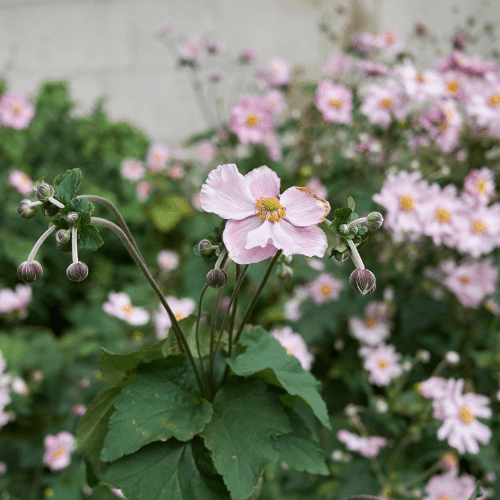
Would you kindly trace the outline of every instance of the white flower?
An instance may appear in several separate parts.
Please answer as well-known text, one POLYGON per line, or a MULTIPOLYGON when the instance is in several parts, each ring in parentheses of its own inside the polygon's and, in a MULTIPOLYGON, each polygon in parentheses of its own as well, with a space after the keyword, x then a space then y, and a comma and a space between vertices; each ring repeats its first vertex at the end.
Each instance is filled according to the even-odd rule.
POLYGON ((292 355, 299 360, 303 369, 306 370, 310 370, 314 361, 314 355, 310 353, 304 340, 300 334, 293 332, 291 327, 285 326, 284 328, 271 330, 270 334, 286 349, 288 355, 292 355))
POLYGON ((149 320, 150 315, 145 309, 138 307, 132 306, 130 297, 126 293, 122 292, 120 293, 110 292, 108 296, 108 302, 104 303, 103 306, 104 311, 110 315, 114 316, 133 325, 145 325, 149 320))

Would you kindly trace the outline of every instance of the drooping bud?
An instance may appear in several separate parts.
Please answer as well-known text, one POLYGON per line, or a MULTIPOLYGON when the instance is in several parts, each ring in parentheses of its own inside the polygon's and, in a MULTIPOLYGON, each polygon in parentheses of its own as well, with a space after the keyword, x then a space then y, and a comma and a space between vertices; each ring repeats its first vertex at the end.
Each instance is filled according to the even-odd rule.
POLYGON ((358 233, 359 229, 359 227, 357 226, 351 226, 349 230, 349 232, 355 235, 358 233))
POLYGON ((33 260, 30 264, 27 261, 23 262, 18 266, 17 270, 17 274, 20 280, 26 283, 31 284, 35 282, 40 279, 43 274, 43 269, 41 265, 38 261, 33 260))
POLYGON ((382 225, 384 221, 384 219, 381 213, 377 212, 371 212, 367 217, 367 226, 370 231, 377 231, 382 225))
POLYGON ((73 211, 66 213, 66 220, 71 224, 77 221, 78 219, 78 213, 73 211))
POLYGON ((38 188, 36 192, 36 196, 39 201, 43 202, 48 201, 49 198, 54 196, 55 191, 53 187, 53 186, 50 185, 44 182, 42 182, 38 188))
POLYGON ((293 260, 293 256, 292 255, 284 256, 282 254, 282 258, 284 262, 288 265, 290 265, 291 264, 293 260))
POLYGON ((277 277, 283 280, 287 280, 293 277, 293 270, 287 265, 283 263, 282 262, 277 269, 276 274, 277 277))
POLYGON ((55 215, 59 212, 59 207, 58 207, 55 205, 51 204, 47 204, 47 206, 45 206, 45 215, 51 217, 55 215))
POLYGON ((56 232, 56 245, 59 250, 65 253, 69 253, 72 251, 71 240, 71 233, 67 230, 61 229, 56 232))
POLYGON ((29 199, 23 199, 19 204, 18 208, 18 212, 21 217, 25 219, 29 219, 35 216, 36 214, 36 209, 31 207, 32 203, 29 199))
POLYGON ((68 278, 73 281, 78 282, 82 281, 87 278, 89 271, 88 266, 84 263, 80 261, 72 264, 67 268, 66 274, 68 278))
POLYGON ((341 234, 345 235, 349 233, 349 225, 347 224, 342 224, 339 226, 339 230, 341 234))
POLYGON ((214 245, 207 239, 202 239, 204 240, 201 240, 198 246, 198 250, 201 256, 204 257, 208 257, 212 254, 214 249, 214 245))
POLYGON ((350 279, 350 283, 353 288, 357 291, 363 295, 370 294, 374 292, 376 287, 376 280, 375 276, 372 272, 367 269, 358 268, 354 270, 351 274, 350 279))
POLYGON ((335 251, 333 252, 333 256, 337 261, 342 262, 343 262, 346 260, 350 257, 350 252, 348 251, 343 252, 335 251))
POLYGON ((224 270, 220 269, 213 269, 206 275, 206 280, 207 284, 213 288, 219 289, 227 283, 228 279, 228 275, 224 270))

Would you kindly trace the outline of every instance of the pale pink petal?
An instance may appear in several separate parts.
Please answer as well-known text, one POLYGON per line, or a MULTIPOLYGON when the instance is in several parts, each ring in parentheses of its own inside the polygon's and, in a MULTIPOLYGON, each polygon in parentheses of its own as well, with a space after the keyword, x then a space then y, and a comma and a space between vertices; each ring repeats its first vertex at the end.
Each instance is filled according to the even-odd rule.
POLYGON ((249 249, 257 247, 266 247, 270 239, 272 244, 273 236, 273 223, 267 220, 262 221, 260 220, 261 223, 254 229, 249 232, 248 233, 245 246, 246 249, 249 249))
POLYGON ((200 194, 200 200, 202 207, 205 211, 215 213, 225 219, 232 219, 241 220, 255 214, 255 199, 250 190, 249 184, 242 174, 239 173, 235 164, 227 164, 216 167, 218 168, 211 171, 205 183, 202 187, 200 194))
POLYGON ((273 242, 276 247, 282 249, 285 256, 300 253, 301 247, 295 240, 293 236, 294 230, 296 228, 284 220, 272 224, 273 242))
POLYGON ((280 204, 285 207, 286 211, 285 219, 295 226, 304 227, 313 225, 323 221, 330 211, 330 206, 327 201, 312 193, 311 189, 307 187, 291 187, 284 192, 280 198, 280 204))
POLYGON ((274 197, 278 198, 280 193, 280 180, 276 173, 266 166, 262 166, 255 169, 245 175, 245 178, 248 182, 251 192, 255 199, 270 197, 274 197))
POLYGON ((235 263, 242 264, 248 264, 260 262, 267 259, 273 255, 277 250, 274 245, 269 244, 263 248, 259 246, 249 249, 245 248, 248 234, 262 225, 262 220, 256 216, 252 216, 242 220, 228 220, 223 234, 223 240, 230 257, 235 263))
POLYGON ((276 224, 276 225, 280 224, 283 229, 299 249, 293 252, 294 253, 304 255, 310 257, 323 257, 328 246, 326 234, 317 226, 301 227, 296 227, 283 220, 276 224))

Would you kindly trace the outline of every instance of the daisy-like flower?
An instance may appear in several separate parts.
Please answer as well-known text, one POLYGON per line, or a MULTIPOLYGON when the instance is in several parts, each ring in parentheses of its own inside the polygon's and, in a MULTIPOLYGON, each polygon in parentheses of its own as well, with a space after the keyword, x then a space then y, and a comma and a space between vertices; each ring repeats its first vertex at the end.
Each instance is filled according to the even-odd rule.
POLYGON ((264 100, 257 96, 244 96, 232 110, 231 119, 229 129, 237 135, 239 140, 242 144, 255 143, 264 143, 266 132, 274 132, 274 125, 272 117, 273 113, 273 108, 264 100))
POLYGON ((334 77, 346 72, 351 68, 351 58, 342 52, 339 52, 332 55, 324 65, 321 71, 323 76, 330 77, 334 77))
POLYGON ((332 275, 327 273, 323 273, 318 275, 315 280, 309 283, 308 288, 311 297, 316 305, 321 305, 327 302, 338 300, 340 296, 340 292, 343 287, 343 283, 332 275))
POLYGON ((286 108, 286 101, 285 96, 283 92, 277 89, 272 89, 266 93, 265 98, 267 102, 271 107, 273 111, 273 114, 281 114, 286 108))
POLYGON ((411 100, 420 103, 429 100, 433 100, 444 97, 446 92, 442 76, 434 71, 427 71, 420 74, 409 60, 405 59, 404 63, 400 66, 396 68, 395 73, 399 79, 406 93, 411 100))
POLYGON ((26 174, 18 170, 12 170, 9 176, 9 184, 19 191, 19 192, 25 196, 30 196, 33 192, 33 182, 30 177, 26 174))
POLYGON ((437 436, 439 440, 447 439, 449 445, 455 447, 461 455, 467 452, 474 454, 479 453, 478 441, 484 444, 488 444, 492 436, 490 428, 478 421, 478 418, 491 418, 492 412, 488 406, 490 402, 486 396, 472 393, 462 394, 464 382, 463 378, 456 381, 451 378, 448 382, 447 393, 442 402, 445 419, 443 424, 438 431, 437 436))
POLYGON ((455 469, 444 474, 432 476, 425 488, 427 495, 423 500, 468 500, 475 488, 476 481, 472 476, 466 475, 458 476, 455 469))
POLYGON ((246 64, 252 64, 256 62, 258 57, 258 54, 255 48, 251 47, 249 47, 244 49, 240 55, 239 59, 241 63, 246 64))
POLYGON ((170 170, 169 172, 169 176, 172 178, 177 180, 178 179, 182 178, 184 175, 184 170, 182 166, 180 165, 173 165, 170 170))
POLYGON ((399 377, 403 374, 403 370, 399 362, 401 358, 401 355, 395 351, 395 347, 392 345, 381 345, 374 348, 368 348, 361 352, 364 358, 363 368, 369 372, 369 382, 378 386, 385 386, 390 384, 392 379, 399 377))
POLYGON ((345 86, 332 84, 329 80, 324 80, 319 84, 315 101, 315 105, 321 112, 325 121, 329 122, 338 123, 350 124, 352 120, 351 112, 352 112, 352 91, 345 86))
POLYGON ((210 163, 214 159, 216 152, 215 148, 210 141, 202 141, 197 148, 197 157, 201 162, 206 163, 210 163))
POLYGON ((103 310, 108 314, 116 317, 132 325, 144 325, 149 321, 150 315, 145 309, 138 307, 132 306, 130 297, 126 293, 122 292, 118 293, 110 292, 108 296, 108 302, 103 304, 103 310))
POLYGON ((482 88, 477 88, 477 91, 472 94, 467 104, 468 113, 476 118, 478 125, 487 127, 496 135, 500 135, 500 81, 493 84, 485 86, 482 88))
POLYGON ((357 69, 366 77, 386 77, 389 73, 389 68, 383 64, 374 61, 366 60, 359 60, 356 65, 357 69))
POLYGON ((177 268, 179 264, 179 258, 178 254, 174 251, 170 250, 163 250, 158 253, 157 257, 157 261, 159 266, 162 271, 168 271, 173 270, 177 268))
POLYGON ((391 328, 391 323, 386 320, 372 316, 369 316, 363 319, 356 317, 351 317, 348 322, 350 334, 364 345, 375 346, 381 343, 389 337, 391 328))
POLYGON ((267 69, 268 70, 266 80, 269 86, 285 86, 291 84, 291 74, 290 69, 288 65, 285 61, 278 59, 272 59, 269 63, 267 69))
POLYGON ((294 294, 292 298, 285 302, 284 307, 284 316, 286 320, 293 321, 298 321, 302 317, 302 313, 300 309, 300 306, 310 295, 308 288, 304 286, 297 286, 294 290, 294 294))
MULTIPOLYGON (((170 296, 165 298, 173 313, 177 321, 184 319, 194 312, 196 308, 196 304, 194 300, 190 298, 177 299, 177 298, 170 296)), ((160 310, 152 316, 155 326, 158 339, 162 339, 167 337, 169 330, 172 325, 170 318, 162 305, 160 305, 160 310)))
POLYGON ((120 170, 122 177, 130 180, 135 182, 142 179, 145 173, 145 169, 143 165, 139 160, 129 158, 124 160, 121 164, 120 170))
POLYGON ((381 50, 389 54, 396 54, 403 51, 405 47, 400 39, 398 34, 392 29, 386 28, 377 38, 378 45, 381 50))
POLYGON ((168 161, 170 157, 169 149, 162 145, 154 145, 150 147, 147 155, 146 164, 151 172, 156 172, 165 169, 168 161))
POLYGON ((288 355, 293 356, 299 360, 303 369, 309 371, 311 368, 314 361, 314 355, 308 351, 307 345, 301 335, 293 332, 292 328, 288 326, 283 327, 283 328, 271 330, 270 333, 286 350, 288 355))
POLYGON ((153 189, 153 188, 152 184, 147 181, 142 181, 137 184, 136 190, 136 194, 139 201, 144 201, 148 199, 153 189))
POLYGON ((470 197, 472 201, 484 205, 488 204, 495 195, 495 184, 493 172, 486 167, 484 167, 478 170, 472 170, 467 176, 464 181, 464 194, 470 197))
POLYGON ((280 248, 286 256, 294 254, 322 257, 327 249, 326 234, 316 225, 324 220, 330 209, 329 202, 314 195, 308 187, 290 187, 280 197, 280 180, 275 172, 265 166, 253 170, 244 176, 240 174, 235 164, 226 164, 218 167, 210 173, 207 180, 201 189, 200 198, 204 211, 215 213, 227 221, 223 235, 223 240, 231 259, 239 264, 247 264, 259 262, 272 256, 280 248))
POLYGON ((379 453, 381 448, 385 447, 389 444, 386 438, 376 436, 368 437, 361 437, 346 430, 340 430, 337 434, 337 439, 341 442, 345 444, 348 450, 357 452, 367 458, 375 458, 379 453))
POLYGON ((53 471, 61 470, 69 466, 71 462, 71 454, 75 449, 75 439, 73 435, 65 431, 63 431, 55 435, 47 435, 44 440, 45 452, 43 459, 43 464, 49 467, 53 471))
POLYGON ((25 95, 20 93, 5 93, 0 99, 0 124, 6 126, 11 127, 17 130, 23 129, 28 127, 35 114, 35 109, 29 102, 25 95))
POLYGON ((426 399, 432 399, 433 413, 434 418, 442 420, 445 418, 445 412, 442 405, 442 402, 447 393, 448 381, 441 377, 432 377, 418 384, 420 392, 426 399))

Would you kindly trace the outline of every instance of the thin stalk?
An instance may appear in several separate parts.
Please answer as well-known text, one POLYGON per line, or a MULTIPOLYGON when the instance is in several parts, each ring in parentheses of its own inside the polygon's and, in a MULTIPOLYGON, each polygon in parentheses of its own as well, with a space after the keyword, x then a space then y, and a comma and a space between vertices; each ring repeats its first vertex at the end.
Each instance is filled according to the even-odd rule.
POLYGON ((72 256, 73 264, 77 263, 78 261, 77 239, 77 228, 76 224, 71 227, 72 233, 72 256))
POLYGON ((30 208, 32 208, 38 206, 43 205, 43 202, 39 201, 33 202, 35 201, 31 201, 30 204, 30 208))
POLYGON ((48 198, 48 202, 49 201, 56 206, 61 209, 65 207, 66 206, 57 200, 55 200, 52 196, 48 198))
POLYGON ((50 226, 48 230, 44 232, 34 246, 29 255, 27 261, 28 265, 32 263, 35 257, 37 252, 47 237, 53 232, 57 229, 55 225, 51 226, 50 226))
MULTIPOLYGON (((233 341, 232 343, 233 337, 233 332, 238 302, 238 295, 235 295, 234 302, 232 309, 231 317, 229 326, 228 335, 228 351, 230 355, 232 351, 233 341)), ((240 274, 240 265, 235 263, 236 275, 236 280, 238 281, 240 274)), ((228 312, 230 310, 228 306, 228 312)))
POLYGON ((112 222, 102 218, 92 217, 90 223, 102 225, 114 231, 121 240, 153 289, 157 295, 168 314, 175 334, 182 351, 187 354, 193 367, 199 386, 201 394, 204 394, 204 388, 194 359, 184 334, 176 318, 157 284, 154 280, 144 262, 122 229, 112 222))
POLYGON ((367 221, 367 217, 364 217, 356 219, 348 224, 350 227, 356 224, 362 223, 366 223, 367 221))
POLYGON ((205 294, 210 285, 206 284, 205 285, 200 293, 200 297, 198 305, 198 312, 196 321, 195 332, 196 346, 202 370, 203 377, 206 382, 207 380, 207 376, 202 358, 200 346, 199 333, 199 329, 203 300, 205 294))
POLYGON ((357 249, 352 240, 348 239, 346 239, 351 251, 351 257, 356 268, 359 269, 365 269, 365 267, 357 249))

